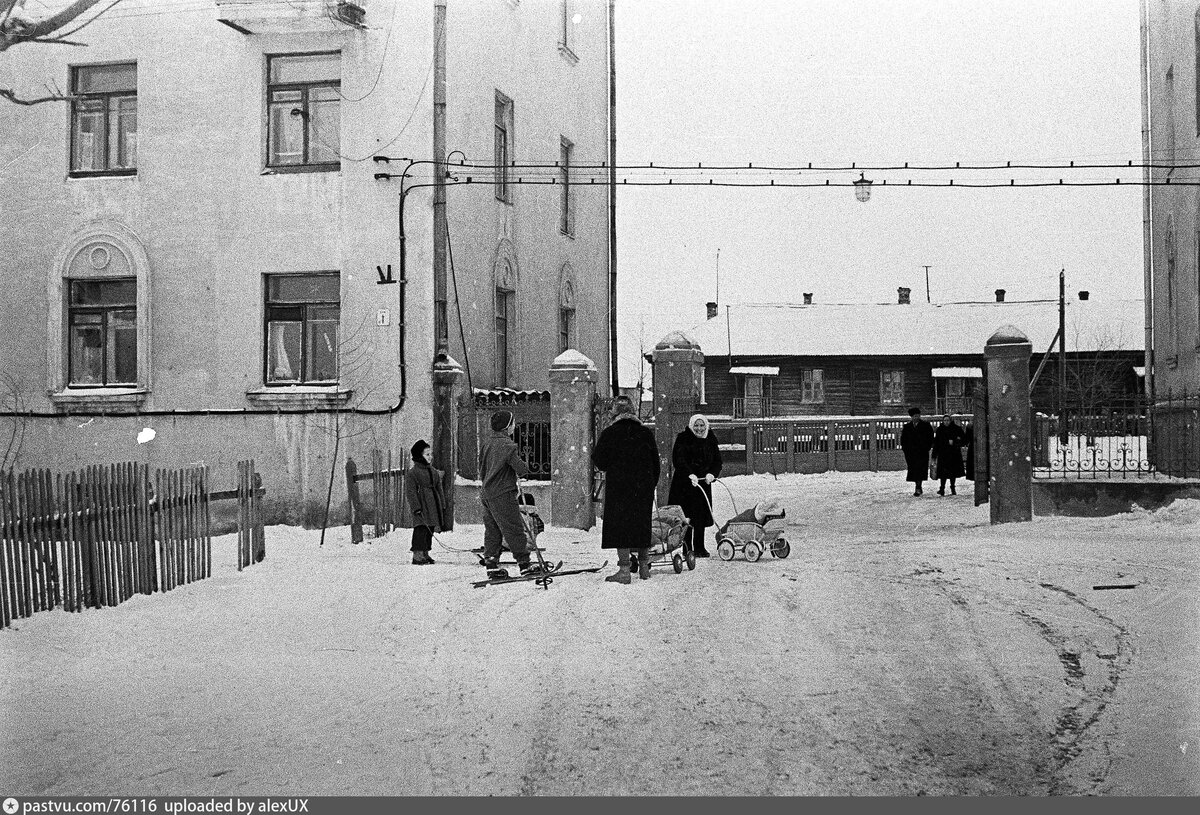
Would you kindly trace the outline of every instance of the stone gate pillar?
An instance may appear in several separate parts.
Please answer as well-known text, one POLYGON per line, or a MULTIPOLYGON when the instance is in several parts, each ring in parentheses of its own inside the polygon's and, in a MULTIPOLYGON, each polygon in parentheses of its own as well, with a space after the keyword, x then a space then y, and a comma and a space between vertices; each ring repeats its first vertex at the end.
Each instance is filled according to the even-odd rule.
POLYGON ((590 530, 595 524, 595 512, 592 497, 592 413, 598 378, 594 363, 578 351, 569 349, 553 360, 549 373, 551 404, 551 462, 552 466, 551 525, 590 530))
POLYGON ((988 416, 989 506, 991 524, 1032 520, 1032 480, 1029 363, 1032 350, 1031 342, 1021 331, 1007 324, 995 332, 985 345, 988 416))
POLYGON ((678 331, 669 334, 656 345, 653 354, 653 382, 655 433, 661 465, 661 474, 658 487, 658 501, 661 506, 667 503, 671 470, 671 454, 675 438, 686 426, 688 418, 698 410, 704 357, 699 345, 687 333, 678 331))
POLYGON ((460 364, 447 354, 440 354, 435 360, 432 370, 433 394, 433 467, 445 471, 444 493, 446 498, 448 523, 453 524, 455 505, 455 477, 458 467, 458 391, 463 372, 460 364))

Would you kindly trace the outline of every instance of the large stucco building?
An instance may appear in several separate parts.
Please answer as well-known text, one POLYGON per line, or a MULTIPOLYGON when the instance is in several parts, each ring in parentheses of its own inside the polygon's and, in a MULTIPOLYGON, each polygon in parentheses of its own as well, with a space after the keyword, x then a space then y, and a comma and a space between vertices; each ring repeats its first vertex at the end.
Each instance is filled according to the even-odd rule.
MULTIPOLYGON (((449 353, 469 367, 475 388, 545 389, 550 362, 567 345, 596 360, 602 382, 608 381, 609 200, 604 187, 528 186, 489 168, 494 162, 600 164, 609 146, 608 12, 605 0, 372 0, 368 2, 216 0, 200 8, 127 0, 81 32, 87 48, 22 44, 5 53, 0 84, 34 97, 49 82, 78 95, 74 102, 19 106, 0 102, 0 269, 8 289, 0 307, 0 437, 19 430, 19 450, 0 466, 65 468, 136 459, 161 466, 207 462, 217 488, 231 485, 235 460, 253 457, 265 479, 270 504, 286 516, 318 520, 334 460, 380 448, 403 460, 412 441, 433 434, 434 286, 433 188, 415 188, 405 200, 405 285, 378 282, 400 271, 398 158, 434 160, 436 104, 444 64, 444 146, 451 161, 489 166, 472 172, 490 182, 449 187, 445 206, 450 264, 449 353), (155 429, 154 441, 137 443, 144 427, 155 429)), ((415 164, 404 184, 430 184, 435 166, 415 164)), ((340 477, 334 483, 334 505, 345 495, 340 477)))
POLYGON ((1172 473, 1200 472, 1200 411, 1196 401, 1200 394, 1200 187, 1195 185, 1196 171, 1184 165, 1196 165, 1200 149, 1200 3, 1159 0, 1142 0, 1144 155, 1155 167, 1145 200, 1145 273, 1148 311, 1151 387, 1157 403, 1162 429, 1156 448, 1160 468, 1172 473))

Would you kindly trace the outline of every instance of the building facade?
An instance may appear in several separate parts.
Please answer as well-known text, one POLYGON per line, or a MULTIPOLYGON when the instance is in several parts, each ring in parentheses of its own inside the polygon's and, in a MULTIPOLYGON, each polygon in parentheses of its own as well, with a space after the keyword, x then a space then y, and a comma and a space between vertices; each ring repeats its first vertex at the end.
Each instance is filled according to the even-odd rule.
MULTIPOLYGON (((1034 408, 1055 414, 1059 390, 1057 333, 1059 320, 1057 301, 1007 301, 939 304, 913 303, 902 288, 895 304, 774 304, 740 305, 710 310, 711 318, 687 330, 705 355, 701 402, 711 414, 738 419, 777 416, 906 416, 910 407, 917 406, 926 414, 971 413, 975 385, 982 380, 985 341, 998 328, 1012 324, 1029 336, 1035 348, 1030 373, 1038 376, 1032 395, 1034 408)), ((1143 356, 1140 300, 1098 299, 1082 292, 1066 302, 1066 393, 1071 404, 1096 403, 1140 392, 1143 356)))
POLYGON ((1200 188, 1194 184, 1195 171, 1179 165, 1194 165, 1200 144, 1200 4, 1142 0, 1143 156, 1154 168, 1146 172, 1154 184, 1145 191, 1145 285, 1148 301, 1150 390, 1161 430, 1153 450, 1158 467, 1168 473, 1200 471, 1200 203, 1200 188), (1188 182, 1175 187, 1170 181, 1188 182))
MULTIPOLYGON (((6 82, 22 92, 55 82, 76 97, 72 102, 21 106, 0 104, 1 264, 10 294, 0 305, 0 436, 19 439, 0 466, 64 468, 131 459, 166 466, 205 461, 220 488, 239 458, 256 458, 275 517, 318 522, 331 475, 347 454, 368 460, 371 448, 391 451, 403 461, 412 441, 431 438, 434 343, 434 231, 432 186, 435 136, 435 85, 445 87, 444 143, 452 161, 470 162, 488 183, 449 186, 446 196, 446 237, 451 270, 449 352, 470 370, 472 387, 546 388, 549 364, 564 347, 575 347, 595 361, 607 381, 609 209, 606 190, 522 185, 495 164, 600 163, 608 142, 608 19, 604 0, 473 0, 444 4, 444 24, 432 0, 372 0, 361 2, 222 0, 186 12, 143 0, 127 0, 85 29, 86 49, 24 44, 6 52, 6 82), (405 201, 403 259, 398 224, 401 183, 414 186, 405 201), (419 160, 399 182, 400 157, 419 160), (152 442, 137 441, 146 426, 156 431, 152 442)), ((342 503, 345 484, 334 478, 334 504, 342 503)))

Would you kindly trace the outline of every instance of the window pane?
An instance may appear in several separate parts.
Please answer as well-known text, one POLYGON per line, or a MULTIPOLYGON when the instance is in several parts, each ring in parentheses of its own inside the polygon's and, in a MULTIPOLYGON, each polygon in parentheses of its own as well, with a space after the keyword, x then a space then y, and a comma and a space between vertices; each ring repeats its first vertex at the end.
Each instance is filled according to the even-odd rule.
POLYGON ((267 357, 267 382, 297 381, 301 356, 302 322, 270 322, 268 326, 267 357))
POLYGON ((136 64, 88 66, 75 68, 75 93, 103 93, 127 91, 136 92, 136 64))
POLYGON ((320 275, 273 275, 268 277, 268 300, 273 303, 340 302, 339 276, 335 274, 324 274, 320 275))
POLYGON ((137 382, 136 365, 137 361, 136 324, 136 312, 131 310, 110 312, 108 320, 107 357, 108 384, 133 384, 137 382))
POLYGON ((72 315, 69 337, 70 375, 70 383, 76 385, 98 385, 103 383, 103 350, 102 317, 96 313, 83 315, 72 315))
POLYGON ((290 84, 316 82, 333 80, 340 81, 340 70, 341 58, 339 53, 320 55, 270 57, 270 84, 290 84))
POLYGON ((508 169, 508 150, 507 131, 498 124, 495 129, 494 163, 496 167, 496 196, 507 201, 508 169))
POLYGON ((309 117, 309 152, 308 163, 334 163, 339 161, 340 139, 340 107, 337 95, 328 88, 315 88, 310 92, 309 117), (327 97, 332 93, 332 98, 327 97))
POLYGON ((114 97, 109 99, 108 169, 124 169, 136 167, 137 114, 136 97, 114 97))
MULTIPOLYGON (((336 381, 338 373, 337 365, 338 357, 338 323, 335 310, 333 319, 311 319, 308 324, 308 349, 306 381, 336 381)), ((316 310, 312 310, 309 315, 315 314, 316 310)), ((324 313, 331 309, 322 309, 324 313)))
POLYGON ((303 116, 291 116, 291 110, 298 109, 300 93, 296 92, 296 100, 284 100, 271 104, 269 112, 269 132, 268 136, 269 150, 269 164, 274 165, 283 165, 300 164, 304 163, 303 148, 303 116))
POLYGON ((74 129, 73 138, 74 154, 72 158, 72 166, 73 170, 90 171, 103 170, 105 153, 104 124, 104 102, 95 100, 83 100, 76 103, 74 110, 74 129))
POLYGON ((71 280, 70 285, 70 304, 76 306, 117 305, 136 305, 136 281, 133 277, 108 280, 71 280))

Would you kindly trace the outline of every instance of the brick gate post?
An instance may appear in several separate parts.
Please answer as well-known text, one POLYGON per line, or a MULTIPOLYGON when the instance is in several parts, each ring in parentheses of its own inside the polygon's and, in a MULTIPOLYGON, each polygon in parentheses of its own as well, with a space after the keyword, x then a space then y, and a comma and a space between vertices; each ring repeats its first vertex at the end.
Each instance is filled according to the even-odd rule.
POLYGON ((658 487, 658 502, 661 507, 667 503, 671 471, 671 455, 675 437, 686 427, 688 418, 698 410, 704 356, 697 342, 684 332, 677 331, 669 334, 656 345, 653 354, 653 380, 655 433, 661 465, 661 474, 658 487))
POLYGON ((576 350, 566 350, 554 360, 549 371, 551 402, 551 523, 556 526, 590 530, 595 524, 595 510, 592 498, 592 466, 591 462, 593 419, 593 406, 597 389, 598 373, 592 360, 576 350))
POLYGON ((1017 328, 1007 325, 997 330, 985 345, 986 373, 988 409, 988 459, 990 463, 989 491, 990 522, 994 524, 1032 520, 1032 480, 1029 368, 1032 345, 1028 338, 1017 328))

